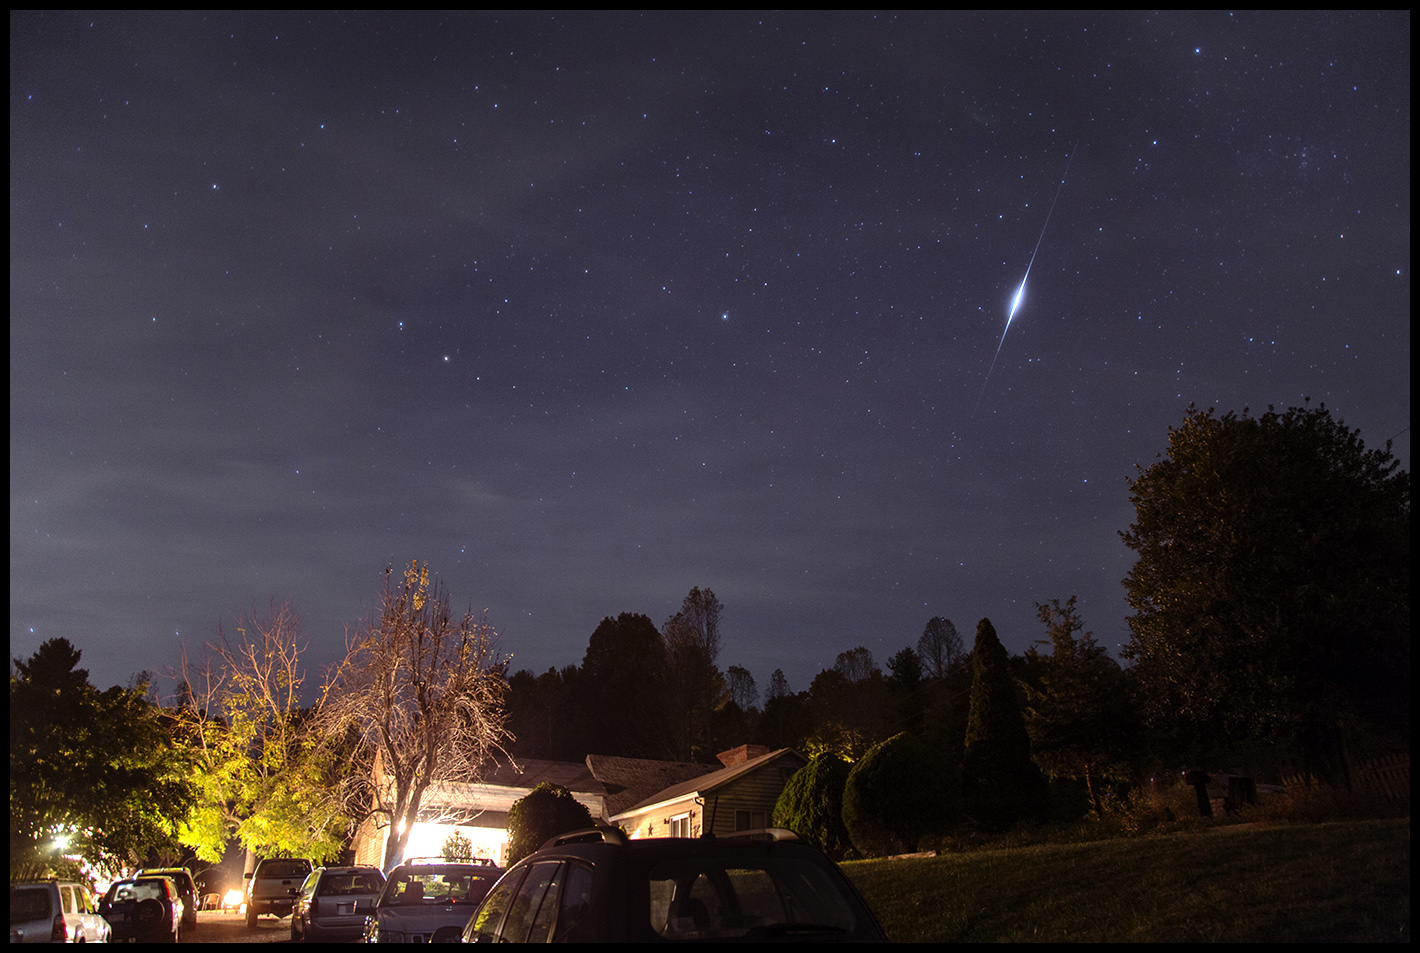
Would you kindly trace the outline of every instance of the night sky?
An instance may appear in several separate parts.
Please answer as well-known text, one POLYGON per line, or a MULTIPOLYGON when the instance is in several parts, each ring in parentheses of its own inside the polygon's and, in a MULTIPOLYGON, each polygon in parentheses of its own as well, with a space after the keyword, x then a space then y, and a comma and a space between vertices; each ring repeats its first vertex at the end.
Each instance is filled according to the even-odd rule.
POLYGON ((339 654, 345 631, 375 608, 385 565, 428 559, 459 607, 485 608, 516 671, 577 664, 603 616, 642 612, 660 626, 693 586, 710 587, 724 604, 722 666, 746 666, 763 689, 777 667, 797 692, 843 651, 864 644, 882 666, 936 615, 954 620, 968 645, 983 615, 1017 654, 1045 636, 1034 603, 1077 595, 1086 627, 1112 647, 1127 640, 1128 478, 1162 451, 1189 404, 1256 413, 1313 399, 1410 468, 1410 14, 1311 14, 10 14, 10 653, 28 657, 45 638, 68 637, 101 688, 171 666, 245 611, 288 600, 301 615, 313 670, 339 654), (1007 312, 1029 264, 1023 300, 1008 329, 1007 312))

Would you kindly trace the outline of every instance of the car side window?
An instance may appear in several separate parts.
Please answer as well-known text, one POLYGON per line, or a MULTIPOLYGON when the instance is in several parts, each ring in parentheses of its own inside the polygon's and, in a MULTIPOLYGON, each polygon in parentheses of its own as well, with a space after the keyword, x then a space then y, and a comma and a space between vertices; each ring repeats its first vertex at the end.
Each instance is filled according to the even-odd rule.
POLYGON ((590 909, 593 878, 591 869, 575 862, 569 862, 566 866, 559 895, 556 931, 552 941, 565 941, 590 909))
POLYGON ((64 913, 71 915, 76 914, 75 899, 73 887, 68 886, 60 886, 61 906, 64 913))
POLYGON ((560 862, 552 861, 533 864, 512 902, 502 933, 502 939, 506 942, 547 942, 557 910, 557 900, 561 879, 558 875, 563 866, 560 862))
POLYGON ((464 938, 466 942, 498 942, 502 936, 501 928, 504 916, 519 888, 525 868, 515 868, 492 889, 481 904, 474 919, 470 921, 465 931, 464 938))

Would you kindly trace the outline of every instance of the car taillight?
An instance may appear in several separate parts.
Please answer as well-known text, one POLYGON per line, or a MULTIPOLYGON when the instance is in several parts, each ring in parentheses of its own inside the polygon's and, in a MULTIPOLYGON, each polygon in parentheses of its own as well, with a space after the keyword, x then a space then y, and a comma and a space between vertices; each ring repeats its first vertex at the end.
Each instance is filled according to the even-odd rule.
POLYGON ((53 921, 50 942, 62 943, 67 941, 66 923, 63 914, 61 913, 55 915, 53 921))

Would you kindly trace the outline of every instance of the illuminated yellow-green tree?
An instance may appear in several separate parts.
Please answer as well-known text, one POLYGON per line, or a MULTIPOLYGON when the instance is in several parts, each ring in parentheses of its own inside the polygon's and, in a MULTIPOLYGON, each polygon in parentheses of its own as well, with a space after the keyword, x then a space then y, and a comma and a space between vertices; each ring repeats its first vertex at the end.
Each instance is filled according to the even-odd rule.
POLYGON ((301 691, 304 679, 298 617, 289 605, 274 606, 263 619, 252 614, 239 620, 232 638, 224 631, 197 664, 182 663, 178 703, 174 710, 177 736, 194 759, 193 779, 201 793, 198 805, 181 827, 180 836, 204 861, 218 862, 233 834, 245 848, 263 856, 296 856, 322 860, 334 859, 343 847, 350 820, 329 793, 338 780, 338 758, 311 723, 311 711, 302 707, 301 691))

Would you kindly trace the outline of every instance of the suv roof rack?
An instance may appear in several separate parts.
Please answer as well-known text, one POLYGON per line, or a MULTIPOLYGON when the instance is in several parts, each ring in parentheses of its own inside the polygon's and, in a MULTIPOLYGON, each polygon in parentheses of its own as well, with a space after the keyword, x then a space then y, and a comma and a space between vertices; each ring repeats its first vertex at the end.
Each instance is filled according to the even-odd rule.
POLYGON ((542 845, 542 849, 576 843, 599 842, 623 846, 629 841, 620 829, 612 827, 596 827, 582 829, 555 836, 542 845))
POLYGON ((403 865, 461 864, 483 866, 496 866, 496 862, 489 858, 483 857, 451 859, 440 856, 427 856, 425 857, 412 857, 406 858, 402 861, 403 865))
POLYGON ((724 839, 741 839, 771 841, 796 841, 800 840, 799 836, 791 830, 783 828, 763 828, 757 829, 737 831, 730 834, 719 835, 724 839))

